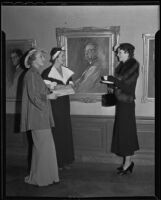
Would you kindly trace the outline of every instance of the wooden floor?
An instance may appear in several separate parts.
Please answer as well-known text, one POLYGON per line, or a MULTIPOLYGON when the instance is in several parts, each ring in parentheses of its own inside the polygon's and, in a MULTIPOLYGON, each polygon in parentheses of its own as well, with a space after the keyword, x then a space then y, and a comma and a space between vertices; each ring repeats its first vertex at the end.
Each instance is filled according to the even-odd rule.
POLYGON ((75 198, 82 197, 129 197, 128 199, 135 196, 141 196, 139 197, 148 196, 154 196, 154 166, 141 166, 135 165, 133 173, 125 176, 119 176, 116 172, 117 164, 94 163, 80 162, 75 162, 70 170, 66 170, 60 171, 60 179, 63 181, 57 185, 53 185, 46 187, 37 187, 24 183, 24 178, 27 174, 27 169, 26 158, 21 156, 17 157, 9 156, 6 159, 6 177, 5 188, 7 197, 13 196, 11 197, 64 197, 68 198, 77 197, 75 198))

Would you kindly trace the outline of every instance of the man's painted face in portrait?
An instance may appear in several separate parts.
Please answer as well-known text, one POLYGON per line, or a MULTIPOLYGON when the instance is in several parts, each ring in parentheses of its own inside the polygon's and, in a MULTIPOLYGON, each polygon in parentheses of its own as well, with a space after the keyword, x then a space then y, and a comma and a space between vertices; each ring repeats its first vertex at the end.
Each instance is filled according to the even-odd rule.
POLYGON ((96 49, 94 45, 90 44, 86 46, 85 49, 85 59, 89 62, 93 61, 95 59, 96 55, 96 49))
POLYGON ((20 57, 15 53, 11 53, 11 60, 14 67, 15 65, 15 67, 20 64, 20 57))

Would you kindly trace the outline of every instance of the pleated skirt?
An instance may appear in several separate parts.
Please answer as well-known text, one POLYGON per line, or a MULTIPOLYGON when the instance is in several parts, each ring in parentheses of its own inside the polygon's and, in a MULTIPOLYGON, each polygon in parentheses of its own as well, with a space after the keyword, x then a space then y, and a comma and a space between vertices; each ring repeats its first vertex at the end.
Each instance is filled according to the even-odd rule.
POLYGON ((25 177, 25 182, 31 184, 39 186, 46 186, 51 184, 55 182, 59 182, 58 168, 57 164, 57 160, 55 146, 52 134, 50 129, 45 129, 43 130, 33 130, 32 132, 33 144, 32 155, 31 168, 29 176, 25 177))
POLYGON ((119 156, 128 156, 133 155, 135 151, 139 149, 139 146, 137 134, 136 120, 135 115, 135 102, 130 103, 118 102, 116 106, 115 120, 114 124, 112 141, 111 150, 112 153, 114 153, 119 156))

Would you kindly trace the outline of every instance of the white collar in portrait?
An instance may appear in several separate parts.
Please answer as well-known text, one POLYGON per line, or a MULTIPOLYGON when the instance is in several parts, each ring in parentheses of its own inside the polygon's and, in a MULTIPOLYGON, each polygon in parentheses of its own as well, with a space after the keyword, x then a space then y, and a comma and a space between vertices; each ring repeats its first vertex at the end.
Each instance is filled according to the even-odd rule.
POLYGON ((63 77, 62 77, 54 66, 53 66, 50 71, 48 75, 48 77, 56 79, 62 81, 65 85, 68 80, 74 73, 73 71, 66 67, 62 67, 62 71, 63 77))

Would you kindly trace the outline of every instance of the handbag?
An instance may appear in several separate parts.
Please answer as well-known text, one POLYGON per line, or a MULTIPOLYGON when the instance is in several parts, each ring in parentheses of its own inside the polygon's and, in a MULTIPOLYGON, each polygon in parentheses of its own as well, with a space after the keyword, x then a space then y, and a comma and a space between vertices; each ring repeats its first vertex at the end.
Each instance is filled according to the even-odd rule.
POLYGON ((102 95, 102 106, 106 107, 111 106, 115 106, 117 101, 116 97, 115 97, 114 93, 110 93, 102 95))

